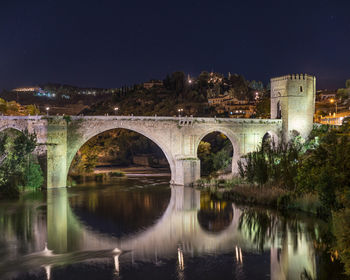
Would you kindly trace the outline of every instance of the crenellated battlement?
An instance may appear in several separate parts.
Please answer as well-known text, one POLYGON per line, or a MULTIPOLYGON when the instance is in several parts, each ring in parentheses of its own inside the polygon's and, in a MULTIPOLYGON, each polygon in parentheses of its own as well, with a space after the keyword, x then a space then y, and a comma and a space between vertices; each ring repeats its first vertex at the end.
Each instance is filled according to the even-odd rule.
POLYGON ((290 75, 286 75, 274 78, 271 78, 271 82, 275 82, 289 80, 311 80, 315 79, 315 76, 310 75, 306 74, 288 74, 290 75))

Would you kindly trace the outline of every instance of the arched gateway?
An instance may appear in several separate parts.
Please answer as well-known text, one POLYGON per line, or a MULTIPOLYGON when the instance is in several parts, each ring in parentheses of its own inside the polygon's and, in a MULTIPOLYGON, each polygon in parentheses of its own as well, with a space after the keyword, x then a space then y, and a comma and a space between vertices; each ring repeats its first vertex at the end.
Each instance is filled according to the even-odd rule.
MULTIPOLYGON (((310 107, 300 107, 298 113, 293 106, 290 110, 282 105, 282 119, 241 119, 219 118, 169 117, 119 116, 36 116, 0 116, 0 131, 11 127, 22 131, 26 129, 31 133, 36 132, 39 145, 36 152, 45 170, 47 188, 66 187, 68 170, 75 154, 84 143, 94 136, 108 130, 119 128, 128 129, 140 133, 158 145, 167 158, 171 171, 171 183, 177 185, 187 185, 194 182, 200 178, 200 162, 197 156, 197 148, 202 138, 209 133, 216 131, 224 133, 230 140, 234 149, 234 154, 232 164, 232 171, 237 173, 237 161, 245 154, 254 150, 261 144, 266 133, 284 136, 279 138, 289 139, 289 128, 295 129, 296 124, 295 119, 303 121, 303 137, 312 130, 313 113, 309 112, 310 107), (295 114, 294 120, 291 113, 295 114)), ((315 79, 314 77, 300 75, 297 80, 295 75, 280 77, 284 81, 292 80, 293 86, 299 80, 307 90, 297 96, 293 95, 293 103, 297 104, 299 96, 301 101, 305 100, 305 94, 311 94, 314 100, 315 83, 305 84, 305 79, 315 79)), ((271 79, 273 100, 277 85, 285 88, 283 102, 287 104, 288 94, 288 82, 282 85, 280 79, 271 79)), ((274 111, 271 115, 276 118, 274 111)))

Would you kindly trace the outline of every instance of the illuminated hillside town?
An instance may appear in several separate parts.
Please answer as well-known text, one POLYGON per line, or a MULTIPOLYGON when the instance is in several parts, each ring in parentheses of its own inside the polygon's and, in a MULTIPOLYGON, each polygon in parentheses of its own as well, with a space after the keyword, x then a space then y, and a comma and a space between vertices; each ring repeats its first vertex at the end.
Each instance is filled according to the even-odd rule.
POLYGON ((308 0, 301 5, 286 5, 280 1, 222 1, 218 2, 192 1, 93 1, 39 0, 30 2, 14 0, 1 3, 0 54, 0 280, 54 280, 61 279, 108 280, 159 279, 170 280, 213 279, 262 280, 350 279, 350 64, 349 55, 350 31, 349 2, 308 0))

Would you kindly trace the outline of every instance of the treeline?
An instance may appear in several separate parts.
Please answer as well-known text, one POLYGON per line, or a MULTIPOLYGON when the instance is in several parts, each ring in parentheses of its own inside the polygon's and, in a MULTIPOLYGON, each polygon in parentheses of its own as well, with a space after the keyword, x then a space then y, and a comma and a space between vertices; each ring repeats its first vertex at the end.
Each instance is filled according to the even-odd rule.
POLYGON ((0 114, 7 115, 39 115, 40 111, 36 105, 29 105, 23 106, 18 103, 15 101, 10 101, 8 102, 1 98, 0 99, 0 114))
POLYGON ((18 197, 21 191, 37 189, 43 184, 43 176, 41 168, 37 160, 32 154, 32 153, 36 147, 36 135, 30 134, 26 131, 22 133, 12 130, 11 130, 0 133, 0 196, 13 198, 18 197))

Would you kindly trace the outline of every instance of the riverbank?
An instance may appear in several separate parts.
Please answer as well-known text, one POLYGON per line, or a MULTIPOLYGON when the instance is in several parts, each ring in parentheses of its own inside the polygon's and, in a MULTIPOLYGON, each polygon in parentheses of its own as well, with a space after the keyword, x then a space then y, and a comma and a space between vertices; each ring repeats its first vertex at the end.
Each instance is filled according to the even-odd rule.
POLYGON ((153 168, 155 167, 139 166, 135 165, 135 166, 122 167, 110 166, 104 166, 96 167, 94 173, 97 174, 113 172, 119 172, 117 171, 123 172, 126 176, 130 177, 135 176, 153 176, 151 177, 158 176, 171 176, 169 168, 165 167, 153 168))
POLYGON ((128 177, 170 177, 170 172, 168 168, 156 168, 141 166, 116 167, 114 166, 101 166, 96 168, 95 168, 94 172, 89 174, 70 174, 68 180, 68 185, 73 186, 78 183, 94 182, 100 182, 113 179, 113 178, 128 177))
POLYGON ((304 194, 303 196, 299 196, 292 192, 286 189, 276 185, 268 183, 261 186, 247 183, 240 178, 236 177, 226 180, 222 179, 200 180, 194 185, 196 188, 210 192, 215 198, 220 199, 228 200, 241 205, 258 206, 268 207, 277 210, 292 210, 301 211, 313 215, 317 215, 321 206, 321 204, 317 196, 313 194, 304 194))

